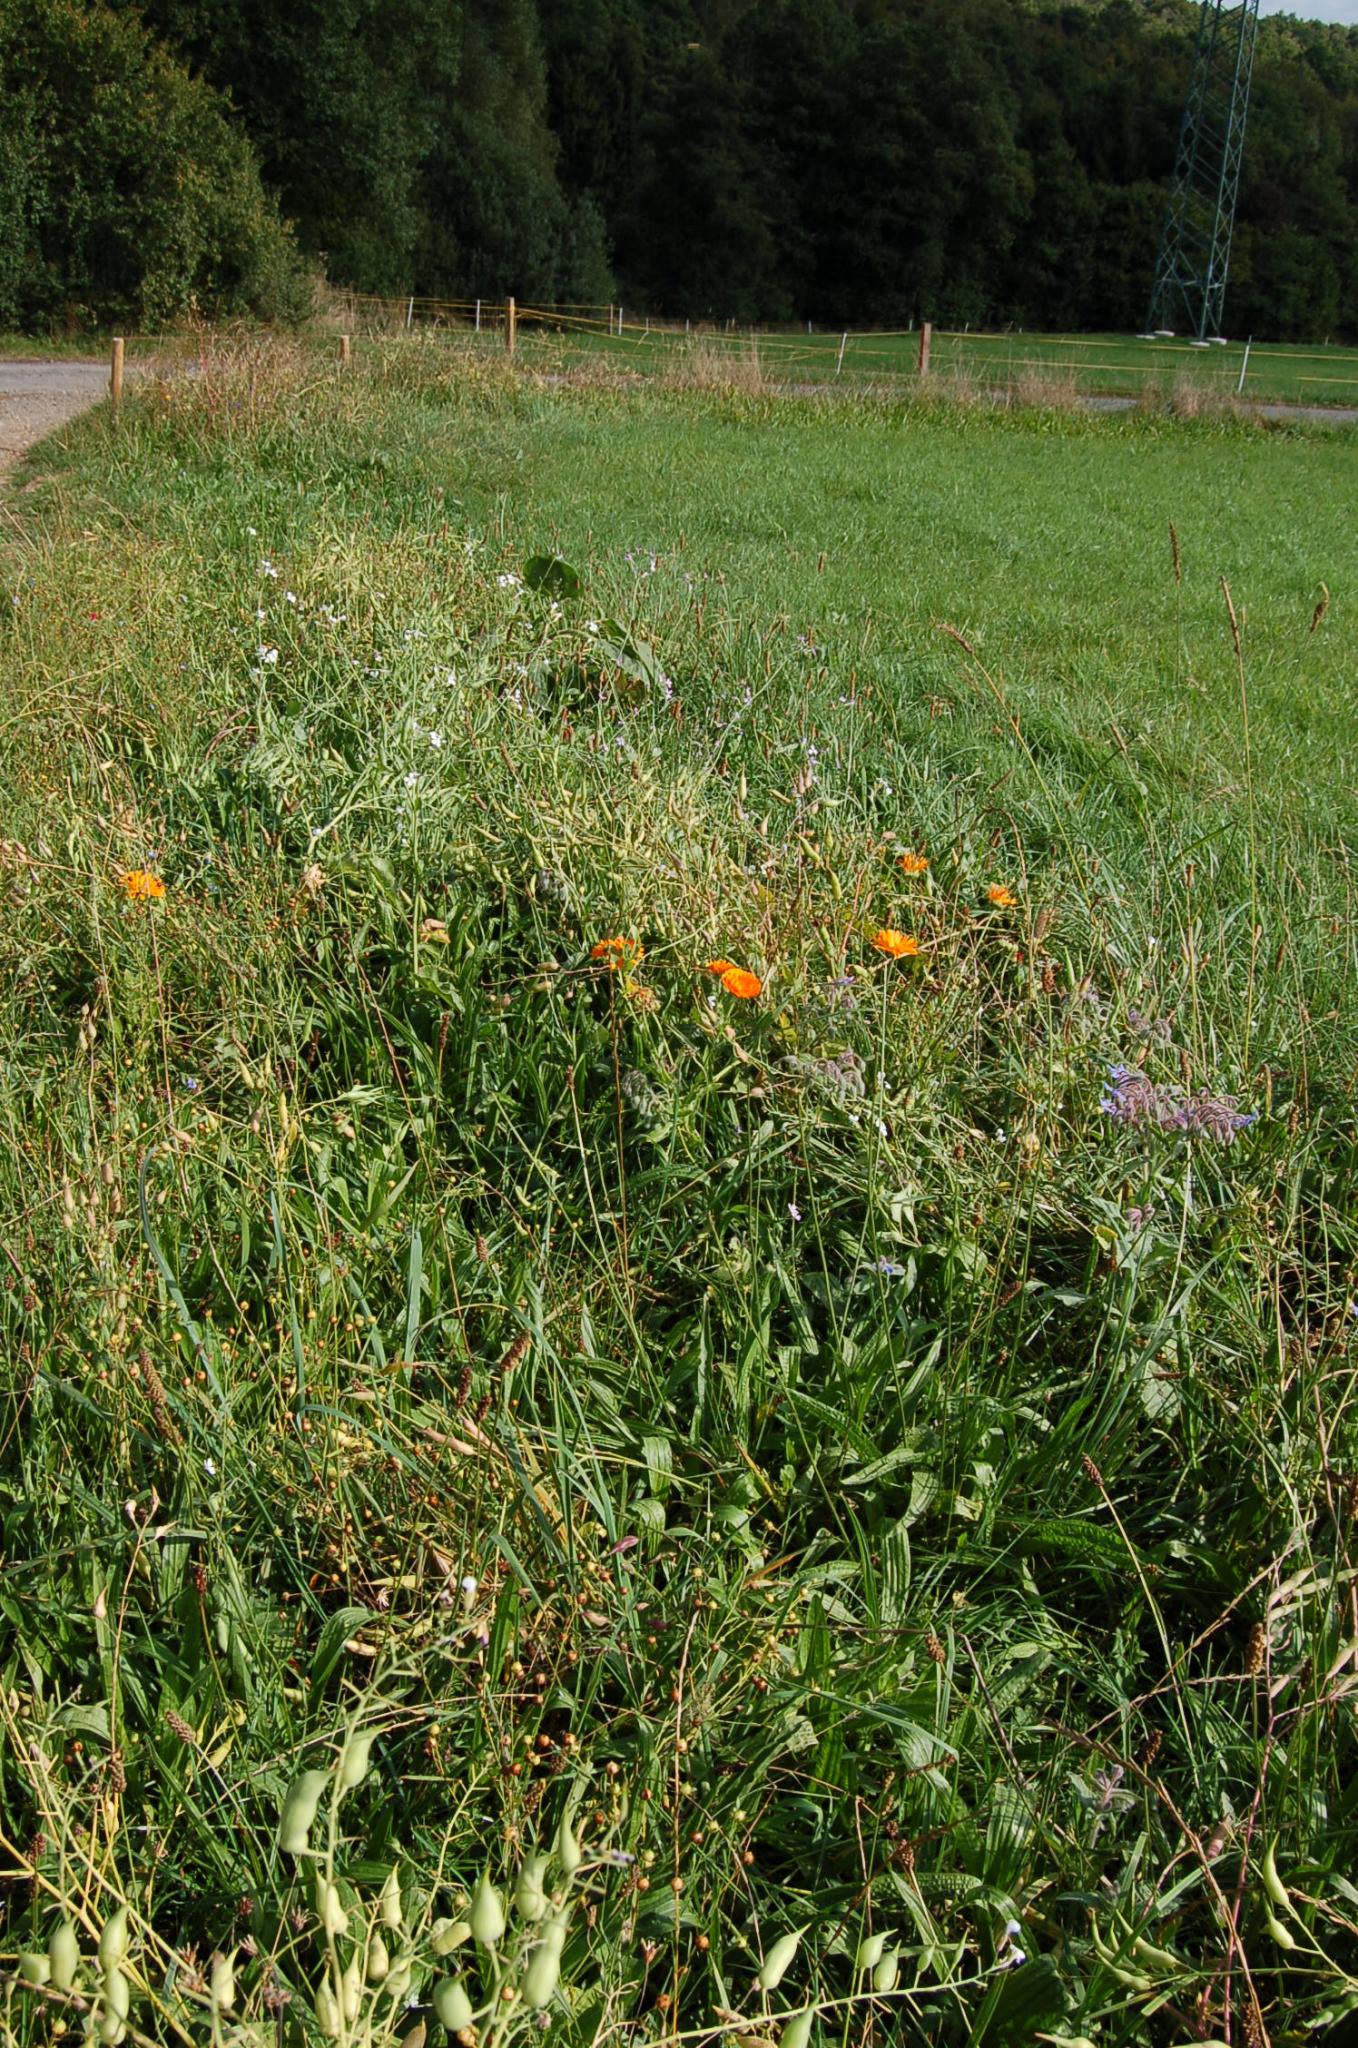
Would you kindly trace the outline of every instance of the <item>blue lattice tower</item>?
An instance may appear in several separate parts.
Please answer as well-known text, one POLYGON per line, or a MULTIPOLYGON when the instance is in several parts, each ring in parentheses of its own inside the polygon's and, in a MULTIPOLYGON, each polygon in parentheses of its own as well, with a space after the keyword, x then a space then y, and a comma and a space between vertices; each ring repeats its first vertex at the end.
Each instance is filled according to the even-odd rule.
POLYGON ((1183 118, 1171 192, 1157 264, 1147 325, 1148 330, 1190 331, 1200 342, 1220 333, 1244 142, 1260 0, 1233 5, 1224 0, 1204 0, 1189 91, 1183 118))

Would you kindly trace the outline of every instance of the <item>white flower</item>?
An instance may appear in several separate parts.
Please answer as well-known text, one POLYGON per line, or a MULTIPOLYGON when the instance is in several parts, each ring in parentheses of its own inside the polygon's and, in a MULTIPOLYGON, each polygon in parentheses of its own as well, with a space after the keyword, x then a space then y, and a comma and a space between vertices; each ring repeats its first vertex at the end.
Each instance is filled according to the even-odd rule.
POLYGON ((428 734, 429 743, 433 748, 438 749, 444 745, 444 735, 440 729, 431 729, 428 734))
POLYGON ((260 568, 260 573, 267 577, 276 580, 279 573, 277 568, 266 558, 261 561, 260 568))
POLYGON ((418 773, 412 770, 406 774, 404 779, 405 787, 412 790, 417 787, 420 779, 418 773))
POLYGON ((279 659, 279 650, 275 647, 261 644, 256 649, 256 659, 262 666, 275 666, 279 659))
POLYGON ((217 1466, 212 1458, 206 1457, 203 1462, 205 1472, 210 1476, 216 1476, 217 1470, 217 1466))
POLYGON ((251 537, 257 537, 257 529, 252 526, 247 526, 247 534, 251 537))
POLYGON ((503 572, 497 578, 498 586, 502 589, 511 589, 519 587, 520 578, 512 572, 503 572))
POLYGON ((299 602, 296 596, 291 590, 285 590, 284 595, 285 601, 294 606, 299 602))
POLYGON ((585 631, 592 636, 597 636, 601 629, 598 621, 590 619, 585 622, 585 631))

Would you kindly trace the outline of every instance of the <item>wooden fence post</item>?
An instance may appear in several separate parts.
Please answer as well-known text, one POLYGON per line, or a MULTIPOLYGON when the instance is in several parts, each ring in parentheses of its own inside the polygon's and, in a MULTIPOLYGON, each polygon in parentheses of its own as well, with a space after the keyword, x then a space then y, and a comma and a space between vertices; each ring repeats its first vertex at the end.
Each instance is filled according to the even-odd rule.
POLYGON ((113 412, 117 413, 121 405, 123 388, 125 346, 123 336, 112 337, 111 350, 110 395, 113 412))
POLYGON ((342 334, 339 338, 339 357, 341 368, 348 368, 351 362, 351 337, 347 334, 342 334))
POLYGON ((918 359, 918 374, 922 377, 929 374, 932 333, 932 324, 926 321, 921 323, 918 359))
POLYGON ((512 357, 515 353, 517 317, 515 297, 510 296, 506 302, 505 346, 508 354, 512 357))
POLYGON ((414 298, 412 294, 408 301, 406 313, 405 326, 407 331, 411 330, 413 323, 414 298))
POLYGON ((841 375, 848 337, 848 332, 844 331, 842 337, 836 367, 836 378, 841 375))

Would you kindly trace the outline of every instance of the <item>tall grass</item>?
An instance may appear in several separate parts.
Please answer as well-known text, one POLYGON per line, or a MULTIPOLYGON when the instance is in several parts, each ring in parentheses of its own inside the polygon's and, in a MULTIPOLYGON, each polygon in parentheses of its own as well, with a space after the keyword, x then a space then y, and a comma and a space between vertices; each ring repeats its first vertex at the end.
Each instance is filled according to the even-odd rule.
MULTIPOLYGON (((483 2040, 1160 2041, 1302 2039, 1353 2009, 1353 918, 1343 792, 1307 791, 1283 753, 1289 693, 1254 687, 1269 619, 1245 616, 1239 675, 1221 594, 1185 593, 1163 545, 1163 606, 1121 654, 1129 699, 1178 675, 1180 734, 1233 736, 1227 779, 1152 724, 1096 742, 1079 691, 1005 673, 998 607, 906 654, 876 627, 871 545, 859 549, 862 614, 813 615, 806 592, 831 580, 795 526, 843 480, 818 413, 761 395, 547 393, 413 343, 343 378, 296 351, 241 348, 76 431, 11 555, 6 613, 5 1090, 0 1757, 6 2032, 24 2045, 92 2021, 103 2040, 384 2042, 453 2023, 483 2040), (731 523, 748 451, 795 444, 813 492, 758 485, 773 536, 757 582, 731 523), (677 478, 682 539, 658 483, 645 547, 622 465, 645 458, 677 478), (517 1894, 501 1936, 486 1884, 517 1894)), ((945 420, 910 424, 954 469, 975 431, 987 462, 1163 449, 1225 479, 1258 448, 1236 428, 945 420)), ((900 417, 864 407, 849 430, 893 460, 900 417)))

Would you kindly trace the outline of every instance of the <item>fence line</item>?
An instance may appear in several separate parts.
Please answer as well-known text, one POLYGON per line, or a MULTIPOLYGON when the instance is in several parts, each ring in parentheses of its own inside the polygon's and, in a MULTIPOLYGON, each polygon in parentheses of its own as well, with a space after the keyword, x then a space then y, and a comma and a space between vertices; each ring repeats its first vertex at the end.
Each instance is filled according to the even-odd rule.
MULTIPOLYGON (((931 330, 925 343, 919 324, 904 328, 769 330, 727 322, 639 317, 614 301, 514 305, 513 325, 519 336, 530 329, 639 364, 685 351, 695 364, 701 357, 742 358, 775 375, 824 382, 873 376, 917 380, 924 375, 963 376, 999 384, 1016 377, 1085 380, 1083 388, 1128 394, 1173 374, 1184 386, 1234 396, 1275 397, 1310 389, 1358 394, 1358 350, 1235 342, 1205 348, 1175 337, 1151 339, 979 329, 931 330)), ((355 327, 366 320, 391 329, 452 326, 507 340, 507 300, 342 293, 332 296, 334 310, 347 309, 355 327)))

